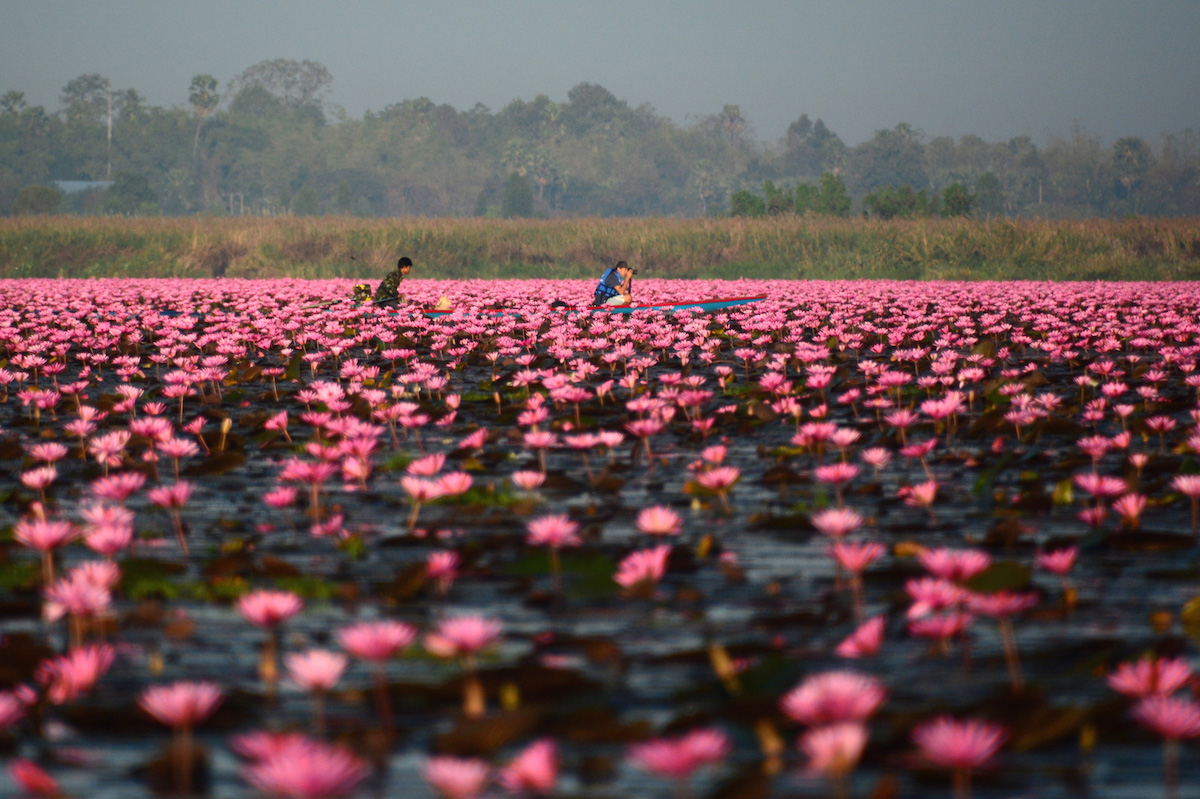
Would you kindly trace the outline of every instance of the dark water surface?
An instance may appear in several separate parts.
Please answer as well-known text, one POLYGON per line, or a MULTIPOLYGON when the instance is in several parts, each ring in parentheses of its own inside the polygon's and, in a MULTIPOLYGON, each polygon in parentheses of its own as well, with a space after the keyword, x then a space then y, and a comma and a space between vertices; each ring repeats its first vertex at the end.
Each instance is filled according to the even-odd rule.
MULTIPOLYGON (((171 737, 135 705, 144 686, 187 679, 216 681, 227 694, 220 711, 195 733, 208 752, 207 796, 252 797, 227 738, 256 729, 311 731, 309 698, 284 680, 274 700, 256 670, 266 634, 241 619, 232 600, 251 588, 283 587, 305 596, 305 610, 282 626, 282 650, 336 649, 335 630, 363 619, 400 619, 428 633, 446 616, 473 613, 503 620, 503 640, 480 660, 489 713, 482 722, 463 719, 461 670, 414 647, 387 666, 398 736, 380 747, 367 666, 355 661, 328 701, 329 735, 375 762, 361 796, 430 796, 420 774, 431 753, 482 757, 499 767, 534 738, 553 737, 561 749, 559 796, 674 796, 674 786, 626 760, 630 743, 716 725, 734 745, 723 765, 698 773, 692 795, 736 797, 828 796, 829 783, 807 774, 794 744, 800 728, 778 710, 778 699, 807 675, 845 668, 877 676, 889 691, 851 785, 854 796, 950 796, 949 775, 922 763, 908 736, 915 725, 944 713, 1005 724, 1009 743, 972 784, 975 797, 1145 797, 1163 793, 1162 743, 1128 716, 1131 703, 1104 683, 1116 665, 1150 652, 1200 661, 1185 607, 1198 598, 1200 571, 1188 500, 1170 486, 1173 476, 1200 470, 1189 445, 1197 393, 1180 364, 1196 363, 1200 293, 1189 283, 1134 286, 750 283, 691 287, 712 294, 769 293, 769 301, 711 316, 543 319, 541 302, 580 291, 565 283, 518 284, 511 295, 534 310, 521 318, 464 315, 439 319, 293 309, 344 292, 344 284, 100 283, 91 296, 65 293, 33 306, 23 285, 5 284, 0 366, 11 373, 39 341, 45 358, 68 365, 58 384, 78 379, 81 351, 136 357, 140 373, 121 379, 111 363, 92 369, 84 402, 110 412, 95 435, 127 427, 130 415, 114 411, 121 382, 143 389, 137 408, 158 400, 177 427, 177 401, 159 396, 170 365, 155 366, 151 354, 227 356, 220 388, 185 400, 184 422, 205 415, 204 442, 217 451, 222 419, 232 420, 223 454, 186 458, 181 473, 196 489, 182 511, 192 555, 184 560, 167 515, 145 497, 155 482, 173 483, 169 459, 145 463, 149 442, 135 436, 115 471, 143 471, 148 485, 128 499, 140 540, 118 560, 125 571, 108 620, 91 632, 117 647, 117 661, 91 692, 67 705, 45 707, 39 736, 29 723, 0 734, 0 757, 35 757, 73 797, 150 796, 148 767, 171 737), (716 420, 703 438, 679 410, 651 440, 653 465, 637 438, 586 455, 562 447, 547 451, 545 485, 530 493, 512 486, 512 473, 540 467, 519 436, 527 390, 511 383, 525 369, 570 373, 557 348, 574 339, 573 356, 598 368, 578 385, 593 389, 645 358, 634 393, 654 397, 677 375, 703 378, 702 416, 716 420), (345 415, 372 418, 362 390, 386 391, 382 405, 412 401, 434 421, 448 414, 447 395, 462 399, 451 425, 381 434, 365 492, 338 474, 323 485, 322 518, 343 513, 345 537, 312 537, 303 485, 295 506, 279 511, 261 500, 314 435, 297 392, 337 377, 335 365, 352 358, 380 372, 364 384, 340 380, 354 396, 345 415), (804 423, 827 400, 827 420, 862 433, 845 455, 860 467, 844 501, 868 520, 853 537, 883 542, 888 551, 864 573, 866 616, 887 615, 886 635, 878 656, 851 662, 833 650, 856 626, 853 603, 809 518, 837 498, 812 472, 840 456, 832 446, 819 454, 790 444, 799 426, 759 383, 769 370, 792 380, 804 423), (905 581, 924 574, 913 547, 981 548, 993 558, 990 587, 1037 592, 1038 606, 1014 620, 1026 688, 1014 694, 995 621, 980 616, 946 655, 907 632, 905 581), (954 352, 985 375, 951 387, 975 394, 949 436, 926 415, 906 432, 910 442, 939 436, 927 467, 940 486, 932 511, 906 505, 897 492, 929 478, 901 454, 898 433, 862 404, 873 384, 862 361, 928 377, 937 352, 954 352), (1083 420, 1078 375, 1095 375, 1087 401, 1109 380, 1086 366, 1109 360, 1125 372, 1131 444, 1105 454, 1097 467, 1149 498, 1136 530, 1114 512, 1095 530, 1076 518, 1089 501, 1070 479, 1093 468, 1076 440, 1123 430, 1110 406, 1095 424, 1083 420), (623 556, 656 543, 636 529, 637 512, 660 503, 683 516, 665 577, 653 592, 629 596, 611 578, 623 556), (423 506, 415 534, 406 527, 411 504, 399 481, 408 462, 434 451, 474 478, 468 495, 423 506), (580 524, 584 545, 563 551, 562 592, 556 594, 545 551, 525 544, 527 521, 564 513, 580 524), (692 465, 717 442, 741 474, 725 511, 716 497, 696 490, 692 465), (1004 385, 1059 398, 1060 405, 1016 434, 1004 385), (1036 551, 1079 545, 1069 605, 1058 577, 1032 567, 1036 551), (462 572, 444 597, 422 575, 427 555, 443 548, 459 552, 462 572), (390 390, 421 361, 449 379, 442 388, 396 398, 390 390), (775 730, 785 745, 779 770, 768 768, 756 731, 775 730), (736 686, 717 677, 711 655, 724 650, 739 668, 736 686), (812 362, 836 368, 823 391, 803 387, 812 362), (707 363, 696 346, 682 363, 675 341, 718 340, 707 363), (1155 415, 1176 420, 1162 450, 1145 420, 1155 415), (859 456, 869 446, 893 452, 878 476, 859 456), (198 318, 158 314, 198 307, 197 296, 225 305, 198 318), (292 446, 262 422, 287 409, 292 446), (300 353, 326 351, 345 342, 313 375, 300 353), (490 438, 477 454, 457 446, 480 427, 490 438), (1139 476, 1126 458, 1133 451, 1150 455, 1139 476), (284 368, 275 393, 262 368, 284 368), (1144 384, 1158 387, 1149 403, 1133 392, 1144 384), (724 393, 718 382, 720 365, 734 370, 724 393), (628 340, 635 354, 604 362, 628 340), (854 388, 864 393, 853 405, 835 398, 854 388), (763 354, 748 369, 741 348, 763 354), (386 349, 412 349, 413 356, 385 357, 386 349)), ((71 445, 47 494, 49 514, 78 521, 89 483, 103 472, 62 426, 77 416, 73 397, 34 418, 13 381, 0 408, 0 634, 0 688, 32 684, 36 647, 65 651, 66 625, 43 623, 36 556, 8 535, 38 496, 19 482, 39 441, 71 445)), ((582 430, 626 430, 632 391, 616 382, 605 402, 581 402, 582 430)), ((424 282, 413 287, 418 297, 482 303, 479 285, 424 282)), ((1200 761, 1194 741, 1181 745, 1179 796, 1200 797, 1200 761)), ((539 427, 570 435, 575 406, 548 399, 549 419, 539 427)), ((906 408, 944 392, 913 381, 895 395, 906 408)), ((97 556, 76 542, 60 555, 63 569, 97 556)), ((688 295, 686 285, 646 283, 662 299, 688 295)))

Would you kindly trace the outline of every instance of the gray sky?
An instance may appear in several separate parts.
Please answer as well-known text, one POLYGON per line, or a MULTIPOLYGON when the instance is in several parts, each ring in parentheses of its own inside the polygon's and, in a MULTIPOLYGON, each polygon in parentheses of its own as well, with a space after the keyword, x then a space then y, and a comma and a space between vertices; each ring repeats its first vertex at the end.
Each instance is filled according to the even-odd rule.
POLYGON ((990 141, 1069 134, 1075 122, 1107 142, 1128 134, 1149 138, 1200 126, 1200 3, 1189 0, 1007 0, 998 3, 979 0, 597 0, 340 0, 0 0, 0 91, 23 90, 29 102, 57 111, 62 87, 79 74, 99 72, 118 89, 134 88, 155 105, 184 105, 192 75, 210 72, 224 84, 255 62, 278 58, 321 61, 333 75, 331 99, 352 117, 421 95, 464 111, 480 101, 496 112, 513 99, 532 100, 539 92, 563 103, 570 87, 582 82, 599 83, 634 107, 644 103, 683 124, 736 103, 760 140, 776 140, 802 112, 822 120, 852 146, 903 120, 933 136, 975 133, 990 141))

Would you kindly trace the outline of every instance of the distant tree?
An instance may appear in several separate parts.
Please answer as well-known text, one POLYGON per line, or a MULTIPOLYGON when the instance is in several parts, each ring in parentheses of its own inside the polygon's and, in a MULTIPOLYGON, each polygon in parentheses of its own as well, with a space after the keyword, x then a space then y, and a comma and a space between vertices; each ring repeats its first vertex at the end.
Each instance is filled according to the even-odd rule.
POLYGON ((501 206, 501 216, 505 218, 533 217, 533 194, 529 182, 517 172, 512 172, 505 184, 501 206))
POLYGON ((732 104, 727 104, 723 108, 718 118, 720 126, 728 138, 730 145, 735 145, 745 125, 745 120, 738 105, 732 104))
POLYGON ((801 117, 790 125, 784 137, 782 144, 781 164, 786 173, 808 177, 817 175, 829 169, 838 169, 840 161, 845 157, 845 147, 838 136, 829 131, 821 119, 812 122, 806 114, 801 117))
POLYGON ((291 203, 291 211, 298 216, 316 216, 320 214, 320 208, 319 199, 316 190, 310 186, 306 186, 297 192, 291 203))
POLYGON ((488 209, 488 195, 486 189, 480 191, 476 198, 473 213, 474 217, 482 217, 486 216, 488 209))
POLYGON ((793 195, 793 209, 796 214, 815 213, 820 199, 820 191, 818 187, 807 183, 802 183, 795 188, 793 195))
POLYGON ((885 220, 895 218, 908 218, 929 216, 931 211, 931 203, 924 189, 916 191, 908 184, 898 187, 881 187, 865 196, 863 200, 864 209, 877 218, 885 220))
POLYGON ((795 200, 791 191, 777 188, 772 181, 768 180, 764 182, 764 194, 765 210, 768 215, 774 216, 795 212, 795 200))
POLYGON ((688 183, 692 190, 702 200, 702 215, 707 216, 709 204, 717 199, 726 188, 722 177, 715 163, 709 159, 701 159, 693 164, 689 174, 688 183))
POLYGON ((1050 199, 1055 207, 1049 210, 1060 215, 1082 216, 1101 211, 1107 207, 1113 195, 1115 181, 1112 157, 1105 149, 1100 140, 1077 124, 1073 128, 1071 137, 1052 137, 1046 146, 1044 157, 1051 179, 1048 187, 1053 190, 1050 199))
POLYGON ((116 114, 123 119, 129 119, 136 118, 145 113, 147 108, 145 99, 135 89, 125 89, 113 93, 113 106, 116 114))
POLYGON ((760 217, 767 214, 767 204, 762 198, 747 190, 740 190, 732 195, 730 199, 730 215, 737 217, 760 217))
POLYGON ((109 111, 111 98, 111 85, 109 80, 98 74, 93 73, 80 76, 68 82, 64 87, 60 96, 68 120, 87 123, 99 123, 109 111))
POLYGON ((975 186, 975 204, 978 211, 987 216, 991 216, 1003 213, 1004 207, 1004 199, 1000 182, 997 176, 991 172, 986 172, 977 179, 975 186))
POLYGON ((976 196, 970 192, 968 188, 962 184, 955 182, 946 187, 942 194, 942 216, 949 218, 970 216, 974 207, 976 196))
POLYGON ((267 89, 261 86, 252 86, 238 90, 232 97, 229 108, 232 113, 250 119, 260 120, 278 115, 285 109, 282 101, 267 89))
POLYGON ((106 127, 106 145, 104 157, 106 161, 105 175, 111 175, 112 130, 113 116, 113 94, 110 81, 98 74, 94 73, 80 76, 70 81, 64 86, 60 99, 64 106, 66 119, 69 125, 76 129, 85 129, 82 134, 82 138, 91 138, 90 130, 92 126, 103 122, 106 127))
MULTIPOLYGON (((616 98, 610 91, 599 85, 588 83, 580 83, 568 91, 568 104, 560 110, 556 123, 564 126, 566 130, 580 136, 596 131, 614 137, 619 137, 625 133, 626 123, 631 121, 632 115, 627 103, 616 98)), ((539 113, 537 125, 541 125, 539 113)))
POLYGON ((157 212, 157 196, 146 176, 136 172, 122 171, 114 176, 112 185, 108 189, 107 198, 103 207, 107 212, 125 214, 152 214, 157 212))
POLYGON ((193 161, 197 156, 201 128, 206 120, 216 108, 220 100, 220 96, 217 92, 218 82, 213 76, 206 74, 201 74, 193 77, 189 89, 188 100, 197 119, 193 148, 193 161))
POLYGON ((328 94, 332 76, 324 65, 310 60, 298 61, 286 59, 276 59, 258 63, 248 68, 235 79, 232 85, 237 93, 256 87, 264 89, 288 108, 309 108, 324 112, 324 99, 328 94))
POLYGON ((534 159, 533 152, 534 148, 528 140, 521 138, 515 138, 509 140, 505 143, 501 158, 501 166, 510 172, 524 177, 529 173, 534 159))
POLYGON ((11 210, 13 216, 49 214, 55 212, 62 204, 63 194, 57 187, 41 185, 30 185, 22 188, 19 192, 11 210))
POLYGON ((335 203, 337 209, 340 213, 348 215, 352 213, 354 209, 354 198, 353 193, 348 183, 344 181, 338 185, 335 203))
POLYGON ((851 206, 851 200, 845 184, 839 175, 830 172, 822 173, 819 183, 819 196, 814 204, 814 210, 821 214, 840 217, 848 217, 851 206))
POLYGON ((9 114, 18 115, 28 107, 25 97, 24 92, 14 90, 10 90, 0 97, 0 112, 9 114))
POLYGON ((883 186, 928 185, 925 152, 921 132, 902 122, 891 130, 879 130, 872 139, 855 148, 850 158, 851 186, 858 192, 866 192, 883 186))
POLYGON ((1124 137, 1113 143, 1113 166, 1125 197, 1130 199, 1133 212, 1137 213, 1137 199, 1134 192, 1153 164, 1153 156, 1150 149, 1142 139, 1137 137, 1124 137))

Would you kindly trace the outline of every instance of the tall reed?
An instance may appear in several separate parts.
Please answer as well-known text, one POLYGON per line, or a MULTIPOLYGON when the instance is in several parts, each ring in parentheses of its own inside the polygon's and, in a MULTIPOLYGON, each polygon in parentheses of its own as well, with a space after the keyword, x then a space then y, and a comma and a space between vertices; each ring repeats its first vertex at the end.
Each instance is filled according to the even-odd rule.
POLYGON ((454 278, 575 278, 594 275, 620 258, 657 277, 891 278, 895 279, 1156 280, 1200 279, 1200 219, 1147 219, 1064 221, 1026 220, 872 220, 785 216, 760 219, 688 219, 676 218, 519 220, 402 218, 385 220, 341 217, 139 218, 83 217, 8 218, 0 220, 0 277, 339 277, 375 279, 387 272, 401 253, 413 257, 424 275, 454 278))

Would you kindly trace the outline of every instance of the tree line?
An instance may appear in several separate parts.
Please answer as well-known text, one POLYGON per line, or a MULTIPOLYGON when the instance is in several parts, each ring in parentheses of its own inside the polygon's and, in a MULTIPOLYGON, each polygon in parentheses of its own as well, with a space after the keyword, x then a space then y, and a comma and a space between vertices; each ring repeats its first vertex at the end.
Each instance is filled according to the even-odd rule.
POLYGON ((1040 146, 1025 136, 991 143, 977 136, 931 137, 903 122, 851 147, 821 121, 802 115, 774 142, 757 141, 736 104, 682 126, 645 105, 633 107, 600 85, 581 82, 559 103, 542 94, 529 101, 517 99, 496 112, 481 104, 462 111, 421 96, 355 118, 329 102, 331 73, 318 62, 280 59, 253 65, 224 87, 210 75, 196 75, 173 107, 151 106, 135 89, 118 89, 100 74, 81 75, 63 86, 58 111, 29 105, 19 89, 0 95, 0 213, 36 213, 402 216, 688 216, 797 214, 1081 218, 1139 215, 1180 216, 1200 214, 1200 137, 1192 130, 1162 136, 1157 143, 1126 136, 1108 145, 1079 127, 1040 146), (90 189, 63 194, 61 181, 87 181, 90 189))

